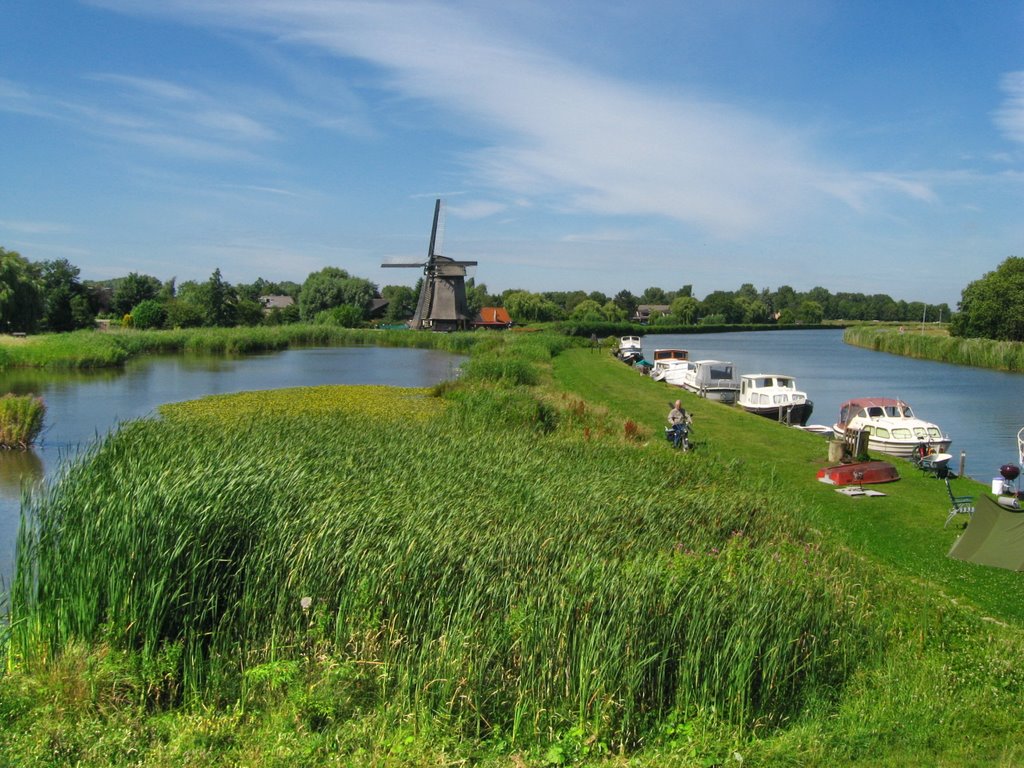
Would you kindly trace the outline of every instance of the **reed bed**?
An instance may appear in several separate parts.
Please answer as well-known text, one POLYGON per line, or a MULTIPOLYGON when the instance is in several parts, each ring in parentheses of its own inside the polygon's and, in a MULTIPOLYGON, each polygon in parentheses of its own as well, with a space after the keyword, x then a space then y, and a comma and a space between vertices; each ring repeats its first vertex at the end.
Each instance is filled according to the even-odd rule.
POLYGON ((360 329, 349 329, 326 325, 296 324, 296 325, 165 330, 144 330, 80 331, 31 337, 21 344, 0 346, 0 368, 32 367, 80 369, 117 366, 138 355, 176 353, 234 355, 279 350, 294 346, 328 346, 363 345, 426 348, 465 354, 477 344, 496 334, 487 331, 441 334, 423 331, 360 329))
POLYGON ((844 331, 844 342, 854 345, 898 355, 1005 371, 1024 371, 1024 343, 983 339, 953 337, 944 332, 940 333, 930 331, 926 334, 911 326, 900 332, 896 326, 853 326, 844 331))
MULTIPOLYGON (((30 664, 53 658, 75 642, 104 643, 139 656, 141 665, 169 666, 162 691, 217 702, 246 701, 250 692, 289 664, 318 664, 344 671, 344 695, 327 707, 394 708, 481 737, 500 732, 513 743, 579 730, 609 744, 632 747, 655 734, 659 725, 711 707, 740 728, 780 725, 808 701, 842 685, 877 643, 860 564, 821 547, 813 534, 794 523, 770 479, 751 481, 741 492, 722 480, 732 471, 711 457, 681 456, 608 434, 599 440, 580 436, 580 412, 562 412, 529 389, 505 382, 454 388, 443 400, 424 391, 333 387, 220 397, 163 409, 164 419, 129 423, 94 449, 26 507, 11 594, 11 655, 30 664)), ((525 341, 542 358, 544 339, 525 341)))
POLYGON ((19 396, 11 393, 0 397, 0 449, 27 449, 41 432, 45 415, 45 405, 42 399, 33 395, 19 396))

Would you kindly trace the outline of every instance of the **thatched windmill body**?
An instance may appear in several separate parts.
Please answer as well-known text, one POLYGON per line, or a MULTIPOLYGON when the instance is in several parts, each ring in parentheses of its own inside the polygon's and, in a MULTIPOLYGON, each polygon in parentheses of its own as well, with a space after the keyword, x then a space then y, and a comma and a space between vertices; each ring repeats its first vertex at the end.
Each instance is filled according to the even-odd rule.
POLYGON ((415 313, 408 325, 414 329, 429 329, 439 331, 461 330, 468 328, 473 319, 467 304, 465 285, 466 267, 478 265, 476 261, 457 261, 434 252, 442 200, 436 199, 434 215, 427 258, 425 262, 409 263, 384 263, 381 267, 398 268, 423 268, 424 275, 415 313))

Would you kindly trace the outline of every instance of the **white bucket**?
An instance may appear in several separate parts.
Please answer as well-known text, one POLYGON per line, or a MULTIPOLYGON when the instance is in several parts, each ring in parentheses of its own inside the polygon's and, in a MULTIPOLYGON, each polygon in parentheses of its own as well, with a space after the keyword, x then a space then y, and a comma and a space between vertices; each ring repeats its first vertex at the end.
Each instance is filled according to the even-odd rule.
POLYGON ((997 495, 1001 494, 1003 490, 1004 481, 1004 477, 994 477, 991 482, 991 492, 997 495))

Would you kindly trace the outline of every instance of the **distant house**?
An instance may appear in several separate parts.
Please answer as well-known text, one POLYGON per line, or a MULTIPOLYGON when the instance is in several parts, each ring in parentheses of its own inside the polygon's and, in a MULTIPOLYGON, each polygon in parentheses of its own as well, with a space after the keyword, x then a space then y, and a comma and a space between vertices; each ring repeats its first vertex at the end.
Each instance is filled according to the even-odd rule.
POLYGON ((379 318, 384 315, 390 303, 390 301, 379 296, 375 296, 371 301, 367 311, 370 318, 379 318))
POLYGON ((268 314, 274 309, 282 310, 295 304, 294 300, 291 296, 285 295, 266 295, 259 297, 259 301, 263 308, 264 313, 268 314))
POLYGON ((631 319, 634 322, 645 324, 656 318, 670 313, 670 305, 655 305, 643 304, 638 306, 636 311, 631 319))
POLYGON ((479 312, 473 322, 473 328, 503 329, 511 327, 512 323, 511 319, 506 309, 501 307, 484 307, 479 312))

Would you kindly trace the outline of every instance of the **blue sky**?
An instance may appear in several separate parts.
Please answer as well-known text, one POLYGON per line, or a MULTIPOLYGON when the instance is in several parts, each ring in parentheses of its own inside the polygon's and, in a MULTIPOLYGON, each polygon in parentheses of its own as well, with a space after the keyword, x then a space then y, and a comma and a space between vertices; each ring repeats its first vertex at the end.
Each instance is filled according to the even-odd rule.
POLYGON ((217 267, 230 282, 303 279, 330 264, 380 284, 414 284, 416 272, 382 269, 379 264, 425 256, 435 197, 446 201, 441 253, 480 261, 474 276, 491 289, 632 291, 692 285, 697 297, 747 284, 876 293, 955 306, 964 287, 1024 248, 1024 2, 831 2, 824 0, 684 2, 351 2, 335 0, 0 0, 0 245, 36 261, 67 258, 90 280, 139 273, 204 281, 217 267))

